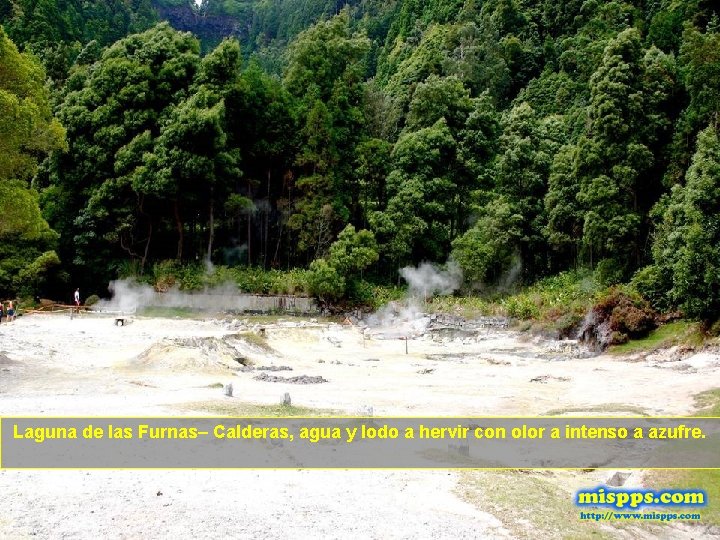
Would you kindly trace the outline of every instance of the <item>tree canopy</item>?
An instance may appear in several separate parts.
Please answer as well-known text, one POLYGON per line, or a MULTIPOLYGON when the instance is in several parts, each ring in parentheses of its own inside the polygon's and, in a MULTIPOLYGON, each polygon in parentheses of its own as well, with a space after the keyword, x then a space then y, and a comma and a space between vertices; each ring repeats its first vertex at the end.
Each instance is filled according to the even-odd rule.
POLYGON ((42 67, 32 56, 21 54, 0 26, 0 297, 17 290, 32 291, 40 287, 49 269, 59 263, 54 250, 58 237, 42 216, 38 204, 38 196, 30 182, 37 169, 38 160, 53 150, 59 150, 65 145, 64 130, 52 115, 42 67))
MULTIPOLYGON (((510 0, 357 2, 300 1, 202 2, 199 7, 183 0, 98 2, 0 0, 0 19, 16 45, 0 32, 0 175, 7 218, 2 229, 10 252, 35 241, 23 264, 43 275, 59 264, 47 253, 56 248, 61 269, 99 285, 123 271, 147 272, 166 259, 178 264, 216 263, 270 269, 310 268, 316 293, 330 300, 358 293, 364 281, 395 283, 403 265, 457 260, 471 289, 516 278, 526 282, 575 267, 596 268, 609 284, 633 279, 660 308, 680 308, 695 317, 718 318, 713 289, 712 210, 692 194, 712 189, 714 149, 720 103, 720 15, 711 2, 576 2, 510 0)), ((17 287, 19 262, 7 272, 4 287, 17 287)))

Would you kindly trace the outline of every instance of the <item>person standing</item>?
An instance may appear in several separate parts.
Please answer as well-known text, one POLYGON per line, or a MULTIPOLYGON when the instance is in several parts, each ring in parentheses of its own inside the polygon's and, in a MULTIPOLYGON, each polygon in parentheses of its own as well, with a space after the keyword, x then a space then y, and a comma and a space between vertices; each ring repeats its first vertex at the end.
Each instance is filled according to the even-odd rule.
POLYGON ((76 309, 78 314, 80 313, 80 297, 79 288, 77 288, 74 293, 74 297, 75 309, 76 309))
POLYGON ((14 320, 15 318, 15 310, 14 305, 12 300, 11 299, 8 303, 7 312, 6 322, 10 322, 14 320))

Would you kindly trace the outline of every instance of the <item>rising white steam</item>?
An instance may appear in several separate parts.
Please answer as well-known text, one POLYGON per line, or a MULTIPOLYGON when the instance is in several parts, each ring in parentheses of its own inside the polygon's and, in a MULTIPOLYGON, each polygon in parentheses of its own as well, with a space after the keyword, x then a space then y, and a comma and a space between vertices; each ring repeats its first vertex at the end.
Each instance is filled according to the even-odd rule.
POLYGON ((244 312, 263 312, 286 311, 305 313, 316 313, 318 309, 314 301, 308 298, 285 296, 264 296, 241 293, 235 284, 230 282, 197 292, 188 292, 173 288, 166 292, 157 292, 151 286, 126 279, 111 282, 108 288, 112 296, 111 300, 105 300, 98 303, 96 309, 110 311, 134 312, 149 307, 180 308, 188 308, 200 311, 221 312, 231 311, 244 312))
POLYGON ((462 283, 462 272, 458 264, 451 260, 443 268, 430 263, 423 263, 417 267, 406 267, 400 270, 400 274, 408 284, 408 296, 402 301, 389 303, 367 319, 368 329, 367 333, 376 338, 392 339, 396 338, 405 339, 415 337, 423 334, 432 320, 424 311, 424 301, 436 294, 447 295, 458 289, 462 283))
POLYGON ((414 298, 421 298, 425 299, 436 294, 445 295, 450 294, 459 288, 462 283, 463 277, 461 267, 453 260, 449 260, 444 269, 431 263, 423 263, 417 267, 406 267, 400 270, 400 274, 407 282, 409 286, 409 295, 414 298))
POLYGON ((108 289, 111 295, 111 300, 101 300, 96 307, 102 310, 132 312, 144 307, 152 304, 157 293, 153 288, 145 284, 140 284, 129 279, 124 279, 110 282, 108 289))

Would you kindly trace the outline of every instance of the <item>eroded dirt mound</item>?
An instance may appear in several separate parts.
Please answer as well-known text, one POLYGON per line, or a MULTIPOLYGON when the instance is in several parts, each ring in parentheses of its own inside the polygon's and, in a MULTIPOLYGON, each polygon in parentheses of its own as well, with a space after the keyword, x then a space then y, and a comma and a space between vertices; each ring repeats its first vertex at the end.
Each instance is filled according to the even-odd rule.
POLYGON ((207 373, 211 372, 237 370, 273 355, 272 349, 255 340, 250 341, 240 334, 220 338, 216 337, 201 337, 166 339, 153 345, 135 358, 129 365, 133 368, 207 373))
POLYGON ((21 362, 12 359, 8 357, 6 353, 4 351, 0 351, 0 366, 14 366, 21 365, 21 362))

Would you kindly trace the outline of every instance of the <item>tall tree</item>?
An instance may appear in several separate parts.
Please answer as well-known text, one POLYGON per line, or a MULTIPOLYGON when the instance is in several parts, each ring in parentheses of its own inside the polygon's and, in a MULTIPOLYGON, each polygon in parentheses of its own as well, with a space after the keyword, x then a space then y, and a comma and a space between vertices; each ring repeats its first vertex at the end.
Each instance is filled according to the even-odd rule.
POLYGON ((687 173, 685 185, 675 185, 664 207, 653 249, 655 264, 659 270, 658 277, 667 280, 668 296, 671 304, 680 307, 687 316, 713 321, 720 317, 720 145, 717 124, 713 124, 698 135, 697 148, 687 173))
POLYGON ((5 297, 19 293, 32 294, 39 291, 34 290, 46 276, 48 269, 60 263, 54 251, 57 241, 57 235, 40 215, 37 192, 30 188, 29 181, 37 169, 37 161, 50 151, 62 148, 64 144, 64 132, 51 114, 48 93, 44 85, 44 71, 33 57, 21 53, 0 26, 0 126, 0 296, 5 297))
POLYGON ((547 191, 550 168, 553 158, 562 142, 562 125, 557 118, 550 117, 541 122, 532 108, 527 103, 521 103, 512 108, 505 121, 505 128, 500 140, 500 151, 495 168, 495 191, 504 196, 510 205, 514 214, 522 216, 522 220, 518 225, 519 235, 511 242, 523 265, 523 272, 526 278, 543 274, 548 271, 548 254, 543 232, 547 219, 543 199, 547 191))
POLYGON ((370 223, 384 246, 387 257, 397 264, 415 263, 424 260, 440 260, 447 253, 452 236, 452 226, 455 215, 453 201, 457 187, 451 173, 456 156, 457 144, 443 117, 432 126, 408 133, 400 137, 393 151, 393 169, 387 179, 388 204, 386 209, 371 215, 370 223))
MULTIPOLYGON (((578 207, 574 210, 563 210, 564 215, 583 215, 582 243, 587 260, 592 266, 605 258, 628 270, 640 262, 642 210, 641 198, 648 182, 653 180, 648 174, 653 163, 653 156, 648 147, 648 130, 645 125, 645 107, 648 102, 643 90, 642 69, 642 52, 639 32, 631 28, 622 32, 606 47, 601 64, 590 79, 591 98, 587 111, 587 128, 577 143, 572 170, 577 188, 576 196, 567 203, 578 207)), ((568 232, 552 229, 563 221, 551 219, 549 233, 559 239, 568 232)), ((559 184, 550 186, 551 191, 566 188, 567 184, 560 175, 554 175, 559 184)), ((567 161, 556 161, 558 165, 565 166, 567 161)), ((550 200, 559 200, 554 194, 550 200)))
POLYGON ((216 226, 216 208, 218 200, 224 200, 235 187, 241 175, 239 150, 228 141, 225 99, 232 95, 240 80, 241 54, 239 43, 235 40, 225 40, 202 59, 196 76, 190 88, 190 95, 174 108, 162 126, 156 148, 157 159, 153 160, 161 185, 158 196, 171 197, 178 235, 178 248, 176 259, 182 260, 184 229, 181 207, 207 209, 207 247, 204 258, 210 263, 212 257, 216 226))
POLYGON ((367 37, 353 34, 350 25, 349 12, 345 10, 331 20, 319 23, 301 34, 290 48, 285 84, 289 91, 300 99, 304 126, 301 133, 301 148, 296 161, 298 168, 297 193, 294 203, 295 210, 288 222, 289 227, 298 235, 297 248, 306 261, 321 257, 328 248, 337 231, 360 211, 360 188, 353 174, 354 149, 362 137, 363 115, 363 80, 369 44, 367 37))
POLYGON ((61 253, 90 279, 105 283, 113 268, 130 253, 140 259, 147 246, 148 232, 169 211, 165 202, 171 195, 158 189, 161 177, 155 175, 144 165, 146 153, 152 154, 155 142, 175 106, 183 100, 200 63, 198 42, 190 35, 178 33, 164 23, 146 32, 127 37, 105 50, 98 62, 84 68, 84 74, 78 79, 78 89, 68 92, 57 114, 68 130, 69 150, 55 155, 48 169, 49 190, 44 198, 49 221, 61 234, 61 253), (60 207, 54 200, 64 201, 60 207))
POLYGON ((681 114, 676 126, 671 151, 671 159, 665 178, 665 184, 672 185, 682 181, 693 154, 692 142, 696 139, 697 133, 710 122, 717 122, 720 111, 720 27, 703 32, 688 24, 683 33, 678 62, 680 74, 689 102, 681 114))
POLYGON ((58 122, 53 118, 49 102, 49 93, 44 85, 45 75, 41 66, 28 55, 19 53, 17 48, 0 27, 0 109, 3 113, 0 117, 0 179, 14 178, 28 180, 35 174, 39 157, 64 145, 64 131, 58 122))

